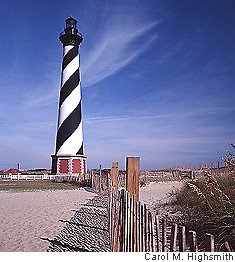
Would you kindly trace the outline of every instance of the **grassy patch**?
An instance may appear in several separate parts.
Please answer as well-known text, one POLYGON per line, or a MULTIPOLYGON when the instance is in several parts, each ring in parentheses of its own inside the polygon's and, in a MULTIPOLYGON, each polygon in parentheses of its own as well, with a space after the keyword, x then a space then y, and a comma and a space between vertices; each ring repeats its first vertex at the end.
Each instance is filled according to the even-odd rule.
POLYGON ((42 181, 42 180, 39 181, 35 180, 31 181, 27 180, 28 181, 23 180, 25 181, 0 181, 0 191, 26 191, 45 190, 60 190, 73 189, 78 188, 78 186, 67 183, 59 183, 51 181, 45 181, 47 180, 42 181))

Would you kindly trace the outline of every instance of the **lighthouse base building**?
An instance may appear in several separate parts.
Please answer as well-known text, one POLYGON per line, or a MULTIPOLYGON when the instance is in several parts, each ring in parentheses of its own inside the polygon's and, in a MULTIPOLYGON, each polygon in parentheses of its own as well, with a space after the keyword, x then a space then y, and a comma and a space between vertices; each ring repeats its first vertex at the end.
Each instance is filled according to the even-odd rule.
POLYGON ((65 175, 69 175, 86 174, 87 172, 87 161, 86 156, 82 155, 83 156, 75 155, 63 155, 65 156, 59 155, 61 156, 52 155, 52 174, 65 175))
POLYGON ((77 25, 77 20, 71 17, 65 20, 66 24, 64 30, 60 35, 59 39, 63 45, 63 55, 60 92, 59 101, 58 120, 58 124, 56 138, 56 145, 55 154, 51 156, 52 158, 52 174, 63 175, 68 175, 87 174, 87 158, 84 154, 84 149, 82 129, 82 117, 81 96, 80 77, 79 54, 78 50, 83 38, 80 32, 78 32, 77 25))

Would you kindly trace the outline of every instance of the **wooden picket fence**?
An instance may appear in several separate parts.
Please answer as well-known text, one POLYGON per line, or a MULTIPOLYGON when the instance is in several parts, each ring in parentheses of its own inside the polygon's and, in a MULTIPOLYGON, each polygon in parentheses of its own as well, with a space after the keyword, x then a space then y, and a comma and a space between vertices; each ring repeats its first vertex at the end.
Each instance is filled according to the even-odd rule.
POLYGON ((86 173, 88 174, 69 175, 59 175, 55 176, 55 181, 57 182, 64 183, 66 182, 79 185, 80 186, 86 186, 91 187, 92 183, 92 174, 90 173, 86 173))
MULTIPOLYGON (((69 176, 59 176, 55 178, 59 182, 66 182, 77 183, 82 186, 91 186, 94 191, 100 194, 108 194, 109 198, 109 230, 111 251, 116 252, 192 252, 196 252, 200 251, 211 252, 215 252, 215 240, 213 235, 209 234, 205 234, 204 239, 204 246, 199 246, 196 231, 188 230, 185 226, 176 224, 168 224, 165 218, 155 215, 147 206, 147 205, 139 200, 139 186, 140 164, 140 159, 136 157, 128 157, 126 164, 126 177, 125 188, 120 188, 120 183, 118 166, 118 162, 113 162, 110 174, 102 171, 101 166, 99 171, 93 171, 87 175, 69 176)), ((227 241, 224 245, 226 251, 232 251, 227 241)))
MULTIPOLYGON (((111 250, 114 252, 184 252, 199 252, 197 251, 211 252, 215 252, 215 240, 212 234, 206 233, 204 237, 204 245, 199 247, 196 231, 188 230, 184 225, 172 224, 168 225, 166 219, 154 214, 151 210, 149 210, 146 204, 139 201, 139 187, 140 159, 135 157, 131 157, 127 159, 126 168, 126 188, 120 188, 120 183, 118 183, 118 163, 115 161, 112 165, 111 172, 109 176, 109 206, 110 236, 111 250)), ((233 250, 232 249, 227 241, 224 245, 225 250, 229 252, 233 250)))
MULTIPOLYGON (((136 199, 134 194, 131 198, 129 192, 125 189, 116 190, 113 186, 110 191, 110 232, 111 250, 114 252, 183 252, 187 251, 192 252, 204 251, 207 252, 214 252, 215 250, 214 236, 210 234, 206 234, 204 247, 199 249, 197 241, 197 236, 195 231, 186 231, 186 227, 177 224, 167 225, 165 218, 162 218, 158 215, 154 215, 148 208, 146 204, 141 202, 136 199)), ((227 242, 224 247, 227 247, 227 251, 231 251, 231 250, 227 242)))

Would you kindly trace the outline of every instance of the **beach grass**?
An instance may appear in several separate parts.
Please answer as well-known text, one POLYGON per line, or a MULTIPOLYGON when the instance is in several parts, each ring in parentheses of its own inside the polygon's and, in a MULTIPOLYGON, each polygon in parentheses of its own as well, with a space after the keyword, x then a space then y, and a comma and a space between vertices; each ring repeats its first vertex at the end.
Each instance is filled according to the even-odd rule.
POLYGON ((172 203, 182 214, 181 223, 186 225, 188 228, 193 229, 197 232, 199 242, 204 242, 203 236, 207 233, 214 234, 216 241, 217 250, 223 251, 225 241, 229 243, 233 250, 235 250, 235 234, 234 230, 235 222, 235 174, 220 175, 214 176, 207 172, 202 178, 186 183, 186 186, 176 193, 176 199, 172 203))

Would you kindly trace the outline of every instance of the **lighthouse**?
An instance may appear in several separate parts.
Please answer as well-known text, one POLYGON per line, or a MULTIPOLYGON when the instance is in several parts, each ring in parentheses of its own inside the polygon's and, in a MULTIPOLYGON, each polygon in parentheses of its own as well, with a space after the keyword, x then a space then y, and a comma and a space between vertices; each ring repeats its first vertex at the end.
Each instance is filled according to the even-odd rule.
POLYGON ((82 35, 77 28, 77 20, 71 17, 65 20, 66 24, 63 32, 60 34, 59 39, 63 46, 63 56, 61 78, 61 84, 59 98, 58 123, 56 137, 56 144, 55 153, 52 157, 52 174, 63 175, 67 175, 86 174, 87 170, 87 158, 84 154, 84 149, 82 127, 82 117, 81 96, 80 77, 79 52, 79 47, 83 39, 82 35))

